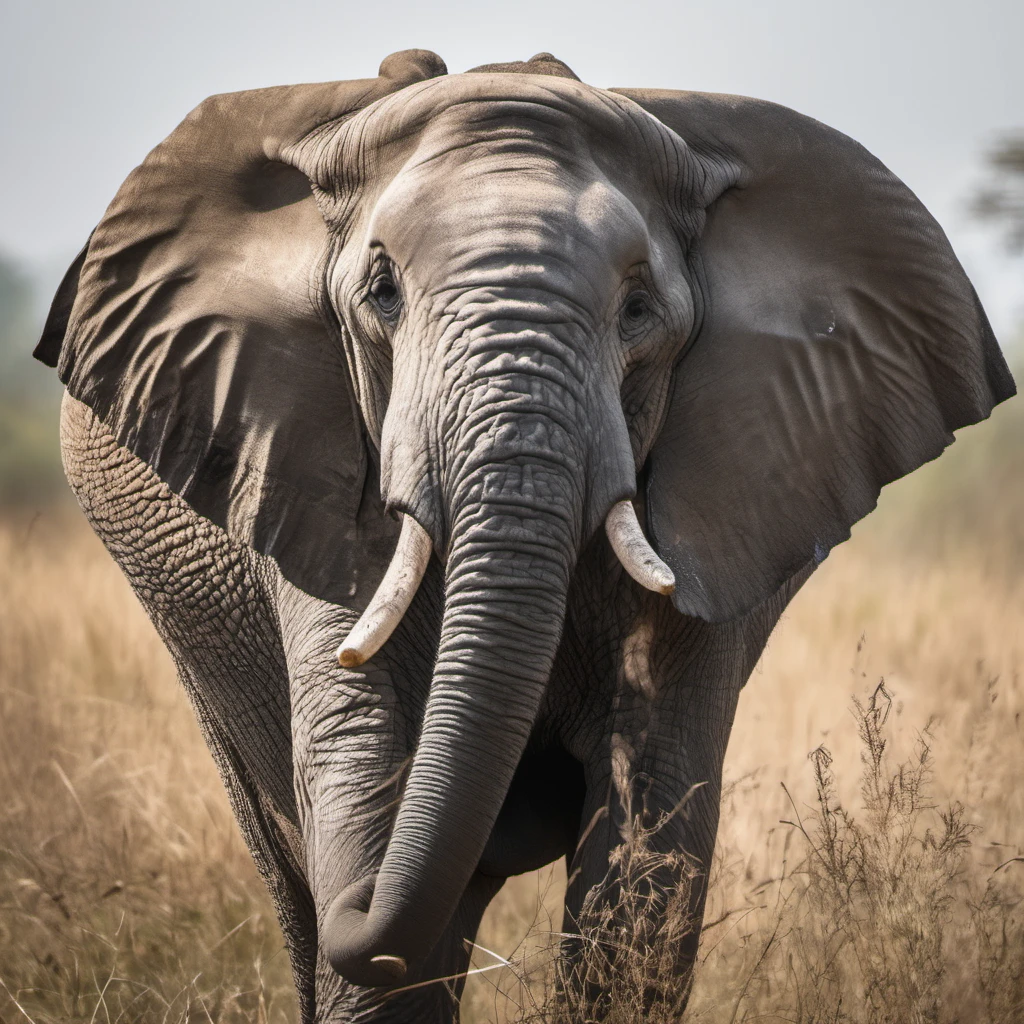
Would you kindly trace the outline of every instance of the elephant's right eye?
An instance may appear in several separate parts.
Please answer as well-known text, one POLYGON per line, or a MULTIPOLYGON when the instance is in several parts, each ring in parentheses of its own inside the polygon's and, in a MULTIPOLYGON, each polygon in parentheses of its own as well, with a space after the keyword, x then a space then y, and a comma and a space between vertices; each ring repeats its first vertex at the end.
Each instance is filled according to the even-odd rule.
POLYGON ((370 299, 381 315, 387 320, 391 320, 396 317, 401 305, 401 294, 396 283, 390 273, 382 270, 374 279, 369 290, 370 299))
POLYGON ((653 311, 651 299, 647 292, 640 290, 635 290, 626 299, 621 308, 619 317, 620 327, 624 339, 631 340, 635 338, 650 327, 653 311))
POLYGON ((649 310, 648 304, 645 297, 642 293, 634 293, 628 300, 623 308, 623 317, 629 323, 634 325, 643 322, 647 317, 649 310))

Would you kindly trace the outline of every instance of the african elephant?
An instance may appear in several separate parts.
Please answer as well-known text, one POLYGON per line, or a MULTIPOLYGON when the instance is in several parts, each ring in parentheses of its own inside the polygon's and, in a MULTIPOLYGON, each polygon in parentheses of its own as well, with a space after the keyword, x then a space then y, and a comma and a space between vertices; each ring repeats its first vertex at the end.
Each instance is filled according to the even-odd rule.
MULTIPOLYGON (((627 805, 657 816, 703 782, 654 840, 708 864, 716 834, 721 766, 738 696, 786 602, 890 482, 941 453, 957 428, 983 418, 1015 388, 976 295, 938 225, 900 180, 851 139, 809 118, 765 101, 705 93, 590 88, 551 55, 450 76, 438 55, 417 49, 388 56, 376 79, 267 89, 208 98, 130 175, 60 287, 37 352, 67 384, 61 431, 67 476, 93 526, 123 569, 173 655, 284 928, 305 1021, 453 1020, 456 999, 440 984, 381 997, 381 989, 460 971, 483 910, 507 877, 566 856, 573 867, 565 911, 575 921, 585 893, 604 876, 627 805)), ((679 950, 680 972, 693 961, 693 941, 679 950)))

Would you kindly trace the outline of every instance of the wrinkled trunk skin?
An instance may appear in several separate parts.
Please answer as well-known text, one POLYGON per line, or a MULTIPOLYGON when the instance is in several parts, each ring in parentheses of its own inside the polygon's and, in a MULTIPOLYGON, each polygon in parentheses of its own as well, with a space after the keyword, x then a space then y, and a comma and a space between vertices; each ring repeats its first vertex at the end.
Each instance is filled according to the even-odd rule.
POLYGON ((491 504, 475 509, 460 526, 449 563, 446 610, 438 659, 420 741, 365 922, 352 914, 365 908, 336 906, 334 921, 325 922, 325 942, 332 965, 344 976, 359 984, 385 983, 363 962, 380 954, 404 957, 411 966, 422 962, 443 932, 480 858, 529 735, 551 669, 563 614, 568 571, 565 556, 542 558, 501 543, 503 510, 491 504), (349 934, 333 935, 331 924, 349 934))
POLYGON ((415 977, 448 923, 478 865, 536 719, 559 645, 569 582, 583 527, 587 461, 581 439, 568 434, 564 423, 579 423, 582 383, 557 360, 558 343, 546 335, 534 349, 529 343, 536 330, 505 334, 487 326, 465 331, 452 348, 441 423, 450 425, 438 445, 447 456, 439 470, 450 524, 443 618, 439 649, 419 741, 378 878, 362 880, 338 895, 322 920, 321 942, 333 966, 344 977, 361 986, 394 984, 373 960, 374 956, 402 957, 410 966, 407 981, 415 977), (517 354, 511 370, 508 351, 517 354))

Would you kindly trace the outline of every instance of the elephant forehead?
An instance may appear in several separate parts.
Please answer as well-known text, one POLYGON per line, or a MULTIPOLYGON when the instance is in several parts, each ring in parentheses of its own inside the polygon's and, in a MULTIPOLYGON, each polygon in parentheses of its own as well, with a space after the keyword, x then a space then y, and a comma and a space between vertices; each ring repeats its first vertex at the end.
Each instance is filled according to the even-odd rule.
POLYGON ((437 122, 489 131, 500 121, 529 120, 536 130, 547 126, 557 131, 616 136, 649 131, 658 123, 622 97, 577 81, 540 75, 469 73, 438 78, 411 86, 376 102, 364 111, 353 125, 358 133, 368 132, 383 139, 414 136, 437 122))
POLYGON ((591 173, 567 173, 566 168, 543 154, 513 162, 483 146, 475 159, 463 159, 465 152, 437 161, 418 162, 398 174, 377 202, 369 226, 369 244, 382 246, 406 270, 425 266, 449 272, 456 266, 493 265, 495 259, 533 263, 546 272, 591 280, 601 291, 615 287, 628 268, 650 259, 650 238, 647 224, 634 202, 591 167, 591 173))
POLYGON ((566 167, 595 164, 616 181, 633 181, 641 188, 649 187, 669 155, 683 145, 671 131, 627 98, 571 80, 539 75, 470 73, 431 80, 409 87, 376 102, 341 125, 323 152, 331 177, 346 179, 346 168, 358 167, 364 181, 389 177, 411 159, 426 160, 483 145, 511 160, 532 153, 546 152, 566 167))
POLYGON ((417 150, 420 159, 431 159, 449 152, 482 145, 512 157, 521 153, 548 153, 569 164, 592 160, 596 150, 617 145, 625 131, 620 117, 602 118, 599 131, 588 116, 589 108, 578 103, 550 102, 551 98, 543 95, 513 97, 461 99, 449 105, 438 108, 423 128, 417 150))

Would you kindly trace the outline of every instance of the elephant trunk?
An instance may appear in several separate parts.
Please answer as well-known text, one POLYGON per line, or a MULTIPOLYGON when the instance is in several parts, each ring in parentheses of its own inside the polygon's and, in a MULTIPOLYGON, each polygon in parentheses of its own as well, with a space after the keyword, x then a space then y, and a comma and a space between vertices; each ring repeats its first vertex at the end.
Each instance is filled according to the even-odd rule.
POLYGON ((438 655, 418 745, 384 859, 376 879, 364 879, 335 897, 321 921, 320 946, 336 971, 351 982, 369 986, 393 985, 423 963, 447 926, 478 864, 529 737, 548 682, 564 620, 569 580, 579 547, 587 488, 583 443, 551 419, 538 395, 537 378, 495 381, 493 376, 475 388, 480 415, 463 422, 468 436, 448 438, 453 454, 446 497, 450 520, 445 603, 438 655))

